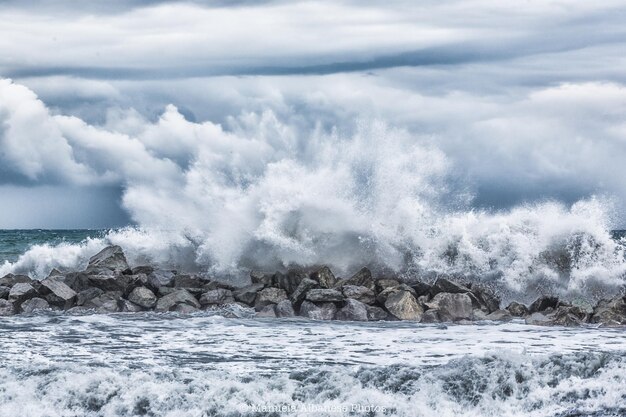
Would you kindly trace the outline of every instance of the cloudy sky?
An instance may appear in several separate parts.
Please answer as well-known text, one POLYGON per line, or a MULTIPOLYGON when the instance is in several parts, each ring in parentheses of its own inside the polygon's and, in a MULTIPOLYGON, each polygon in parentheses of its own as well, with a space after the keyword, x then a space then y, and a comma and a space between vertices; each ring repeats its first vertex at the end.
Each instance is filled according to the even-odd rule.
MULTIPOLYGON (((274 153, 270 161, 280 159, 276 139, 286 136, 305 137, 319 131, 349 135, 366 121, 377 120, 406 133, 415 141, 439 149, 446 157, 454 179, 473 195, 472 207, 500 210, 527 202, 555 199, 569 204, 596 194, 616 200, 618 208, 626 203, 626 9, 623 1, 590 2, 529 0, 524 2, 468 1, 191 1, 7 0, 0 2, 0 224, 0 228, 114 227, 143 219, 137 199, 176 189, 180 176, 189 176, 189 166, 208 156, 197 143, 206 140, 231 142, 211 147, 211 160, 254 163, 253 152, 263 156, 264 144, 270 143, 274 153), (242 138, 262 144, 254 148, 240 142, 242 138)), ((618 223, 626 226, 626 215, 618 211, 618 223)), ((233 180, 241 170, 224 169, 233 180)))

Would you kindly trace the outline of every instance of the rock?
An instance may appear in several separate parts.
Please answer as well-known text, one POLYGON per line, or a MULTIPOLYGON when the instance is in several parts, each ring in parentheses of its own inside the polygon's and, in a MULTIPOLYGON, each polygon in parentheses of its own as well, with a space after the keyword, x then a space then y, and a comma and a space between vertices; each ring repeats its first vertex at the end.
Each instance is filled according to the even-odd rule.
POLYGON ((120 291, 125 294, 130 283, 130 278, 126 275, 117 275, 109 274, 107 275, 89 275, 88 278, 89 285, 93 287, 99 288, 106 292, 109 291, 120 291))
POLYGON ((8 299, 8 298, 10 291, 10 287, 6 286, 0 286, 0 299, 8 299))
POLYGON ((590 315, 582 311, 579 307, 569 306, 559 306, 553 313, 549 315, 552 319, 552 324, 556 325, 567 326, 578 326, 584 323, 589 319, 590 315))
POLYGON ((319 283, 312 279, 308 278, 304 278, 298 286, 290 296, 291 301, 296 307, 300 305, 301 302, 305 299, 308 292, 310 290, 318 287, 319 283))
POLYGON ((434 309, 438 310, 439 318, 443 321, 450 321, 467 320, 471 319, 473 311, 471 299, 467 294, 461 293, 446 293, 442 292, 435 295, 431 301, 427 305, 430 309, 434 309))
POLYGON ((368 311, 365 304, 355 299, 347 299, 344 306, 337 311, 336 316, 336 320, 353 321, 368 321, 368 311))
POLYGON ((497 321, 508 321, 512 319, 512 316, 509 311, 500 309, 491 313, 486 316, 486 320, 497 321))
POLYGON ((286 317, 293 317, 296 315, 295 314, 291 301, 287 300, 283 300, 278 303, 275 307, 275 312, 277 317, 285 318, 286 317))
POLYGON ((90 258, 87 270, 98 270, 105 269, 120 272, 130 269, 128 263, 121 247, 117 246, 109 246, 90 258))
POLYGON ((376 300, 375 296, 374 291, 366 287, 360 286, 348 285, 342 286, 342 290, 344 297, 357 300, 365 304, 374 304, 376 300))
POLYGON ((256 314, 256 317, 275 318, 276 318, 276 309, 275 311, 276 305, 274 304, 269 304, 260 309, 256 314))
POLYGON ((159 287, 156 293, 158 297, 162 297, 168 295, 177 291, 177 289, 172 287, 159 287))
POLYGON ((82 291, 87 289, 92 288, 89 282, 89 275, 83 272, 71 272, 66 274, 60 278, 63 282, 73 290, 78 293, 82 291))
POLYGON ((36 296, 35 298, 30 299, 23 302, 20 308, 23 313, 31 313, 38 310, 49 309, 50 307, 49 303, 45 300, 36 296))
POLYGON ((500 309, 500 305, 501 301, 499 297, 495 293, 492 289, 484 285, 478 284, 471 284, 471 294, 473 294, 482 306, 486 307, 486 311, 490 313, 494 312, 500 309))
POLYGON ((332 320, 335 316, 337 309, 334 303, 322 303, 318 305, 313 303, 309 301, 303 301, 300 310, 300 315, 307 318, 315 320, 332 320))
POLYGON ((481 321, 488 320, 487 317, 489 314, 484 310, 478 309, 474 309, 472 315, 472 320, 477 321, 481 321))
POLYGON ((20 275, 8 274, 1 278, 0 279, 0 286, 12 287, 13 286, 18 283, 32 283, 33 280, 29 277, 25 275, 20 275))
POLYGON ((543 313, 536 312, 531 314, 525 319, 525 323, 531 325, 551 325, 552 323, 553 318, 548 315, 543 314, 543 313))
POLYGON ((154 267, 146 265, 144 266, 138 266, 131 269, 132 275, 135 275, 144 274, 147 276, 154 272, 155 271, 154 267))
POLYGON ((150 309, 154 307, 157 302, 157 298, 155 294, 149 289, 145 287, 136 287, 128 296, 128 301, 129 301, 145 309, 150 309))
POLYGON ((261 284, 264 286, 271 286, 272 284, 273 275, 272 274, 268 274, 258 271, 251 271, 250 274, 251 282, 254 284, 261 284))
POLYGON ((375 290, 375 283, 372 277, 371 271, 368 268, 364 267, 355 274, 350 278, 342 282, 343 286, 347 285, 362 286, 366 287, 372 290, 375 290))
POLYGON ((398 286, 386 288, 377 295, 376 300, 379 304, 384 305, 388 297, 395 292, 404 291, 410 292, 415 297, 415 293, 413 289, 405 284, 399 284, 398 286))
POLYGON ((177 305, 182 304, 186 304, 193 307, 198 308, 201 306, 198 300, 188 291, 184 289, 177 289, 171 293, 164 296, 158 300, 155 309, 155 311, 165 312, 174 310, 177 305))
POLYGON ((120 311, 121 296, 121 292, 117 291, 109 291, 111 292, 106 292, 101 295, 90 300, 85 303, 84 307, 88 308, 93 309, 100 313, 107 313, 116 312, 120 311))
POLYGON ((335 276, 332 272, 327 266, 324 266, 317 271, 311 274, 311 278, 318 283, 321 288, 325 288, 329 289, 333 287, 337 281, 335 276))
POLYGON ((175 275, 172 271, 162 270, 153 270, 148 276, 148 285, 152 290, 156 290, 161 287, 171 287, 174 285, 175 275))
POLYGON ((426 310, 422 316, 421 322, 424 323, 439 323, 442 321, 441 320, 439 316, 439 311, 435 309, 428 309, 430 310, 426 310))
POLYGON ((256 283, 236 290, 232 292, 234 299, 240 302, 244 303, 248 305, 253 305, 258 292, 264 288, 264 284, 256 283))
POLYGON ((270 288, 265 288, 258 293, 255 302, 255 309, 258 311, 262 310, 262 308, 270 304, 277 304, 283 300, 287 299, 287 295, 284 289, 269 287, 270 288))
POLYGON ((19 307, 22 303, 28 299, 35 297, 37 294, 36 290, 28 283, 23 282, 19 282, 14 284, 9 293, 8 301, 12 302, 15 307, 19 307))
POLYGON ((529 313, 528 308, 523 304, 516 302, 511 302, 506 308, 512 316, 517 317, 524 317, 528 315, 529 313))
POLYGON ((411 287, 415 292, 416 297, 422 296, 429 295, 431 294, 432 287, 428 284, 421 281, 418 281, 412 284, 411 283, 411 287))
POLYGON ((383 309, 381 307, 375 306, 366 305, 367 312, 367 316, 369 321, 376 321, 387 320, 389 316, 387 312, 383 309))
POLYGON ((173 311, 180 314, 191 314, 199 311, 199 309, 191 305, 187 304, 179 304, 175 305, 172 311, 173 311))
POLYGON ((306 294, 306 300, 313 302, 339 302, 344 300, 344 296, 340 291, 333 289, 310 289, 306 294))
POLYGON ((9 301, 4 299, 0 299, 0 316, 10 316, 14 314, 15 314, 15 310, 13 305, 14 304, 9 301))
POLYGON ((378 294, 388 288, 391 288, 396 287, 400 285, 400 281, 393 279, 380 279, 376 281, 375 285, 375 289, 378 294))
POLYGON ((572 306, 578 308, 582 313, 587 314, 590 316, 592 315, 594 311, 594 307, 591 303, 584 299, 574 299, 572 302, 572 306))
POLYGON ((190 275, 184 274, 182 275, 176 275, 174 278, 174 287, 177 288, 193 289, 194 288, 202 288, 209 281, 204 280, 199 277, 195 275, 190 275))
POLYGON ((411 292, 403 290, 391 292, 387 298, 384 305, 388 312, 400 320, 404 320, 419 321, 421 318, 424 311, 411 292))
POLYGON ((621 295, 609 300, 600 300, 594 309, 593 315, 591 318, 591 322, 595 323, 599 323, 606 326, 626 325, 626 299, 621 295))
POLYGON ((62 309, 67 309, 71 308, 76 300, 77 293, 56 277, 50 277, 52 278, 47 278, 41 281, 40 294, 45 296, 47 302, 51 305, 56 306, 62 309))
POLYGON ((542 296, 535 301, 530 305, 528 309, 530 314, 544 311, 549 308, 555 309, 558 304, 558 298, 549 296, 542 296))
POLYGON ((233 293, 229 290, 225 289, 218 289, 204 292, 200 298, 200 302, 201 306, 216 305, 220 305, 232 303, 235 301, 233 297, 233 293))
POLYGON ((472 291, 469 288, 465 286, 441 277, 437 278, 435 282, 431 288, 431 294, 434 296, 439 293, 467 293, 472 291))
POLYGON ((120 310, 123 312, 139 312, 144 310, 145 308, 132 302, 128 300, 122 299, 119 304, 120 304, 120 310))
POLYGON ((273 285, 280 289, 284 289, 287 294, 292 294, 296 289, 302 280, 308 278, 307 275, 302 272, 293 270, 285 274, 278 272, 274 275, 273 280, 273 285))
POLYGON ((91 287, 78 293, 77 296, 76 302, 77 306, 81 306, 88 302, 89 301, 97 297, 98 297, 104 293, 105 292, 98 288, 91 287))

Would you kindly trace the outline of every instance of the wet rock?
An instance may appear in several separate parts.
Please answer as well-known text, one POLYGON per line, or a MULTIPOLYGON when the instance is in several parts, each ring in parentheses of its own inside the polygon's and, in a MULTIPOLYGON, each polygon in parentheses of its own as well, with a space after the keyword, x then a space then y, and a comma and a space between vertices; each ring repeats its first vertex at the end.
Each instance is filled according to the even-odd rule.
POLYGON ((149 289, 145 287, 135 287, 128 296, 128 301, 129 301, 145 309, 150 309, 154 307, 157 302, 157 298, 155 294, 149 289))
POLYGON ((300 315, 307 318, 315 320, 332 320, 335 316, 337 309, 334 303, 325 303, 315 304, 309 301, 304 300, 302 304, 300 310, 300 315))
POLYGON ((177 288, 193 289, 198 288, 202 288, 208 282, 195 275, 181 274, 183 275, 176 275, 174 278, 174 287, 177 288))
POLYGON ((199 311, 199 309, 189 304, 186 304, 182 303, 184 304, 179 304, 175 305, 172 311, 182 314, 191 314, 199 311))
POLYGON ((59 279, 63 282, 73 290, 78 293, 82 291, 87 289, 92 288, 89 282, 89 275, 83 272, 70 272, 57 279, 59 279))
POLYGON ((110 246, 104 249, 97 254, 90 258, 87 270, 100 270, 105 269, 120 272, 130 269, 128 263, 121 247, 116 245, 114 246, 110 246))
POLYGON ((367 312, 367 316, 369 321, 378 321, 387 320, 389 316, 389 315, 383 308, 376 306, 366 305, 367 312))
POLYGON ((384 305, 386 302, 388 297, 395 292, 404 291, 410 292, 414 297, 415 295, 414 289, 410 287, 405 284, 400 284, 394 287, 389 287, 384 290, 377 295, 376 300, 380 305, 384 305))
POLYGON ((396 287, 400 285, 400 281, 393 279, 380 279, 376 281, 375 285, 375 289, 378 294, 388 288, 391 288, 396 287))
POLYGON ((554 309, 557 307, 559 301, 557 297, 546 296, 542 296, 535 301, 530 305, 528 309, 530 314, 538 312, 543 312, 549 308, 554 309))
POLYGON ((421 318, 424 311, 411 292, 402 290, 393 292, 388 296, 384 304, 387 311, 400 320, 404 320, 419 321, 421 318))
POLYGON ((71 308, 76 300, 77 293, 64 283, 55 277, 47 278, 41 281, 40 294, 45 296, 46 301, 51 305, 64 309, 71 308))
POLYGON ((426 311, 423 313, 421 321, 423 323, 439 323, 442 321, 439 316, 439 311, 435 309, 430 309, 426 311))
POLYGON ((411 284, 411 288, 415 291, 415 295, 418 297, 421 296, 430 295, 432 288, 430 285, 421 281, 417 281, 417 282, 411 284))
POLYGON ((281 317, 284 318, 289 317, 293 317, 296 315, 295 314, 291 301, 288 300, 284 300, 280 302, 275 306, 275 312, 277 317, 281 317))
POLYGON ((316 288, 320 285, 318 282, 314 280, 309 278, 304 278, 298 286, 290 296, 290 300, 294 306, 298 307, 302 301, 306 298, 306 294, 307 294, 309 290, 316 288))
POLYGON ((371 271, 368 268, 364 267, 355 274, 349 279, 345 280, 340 284, 343 286, 348 285, 361 286, 366 287, 372 290, 375 290, 375 282, 372 277, 371 271))
POLYGON ((474 295, 481 305, 485 307, 487 312, 490 313, 494 312, 500 309, 501 300, 492 289, 484 285, 478 284, 471 284, 471 294, 474 295))
POLYGON ((516 302, 511 302, 506 308, 512 316, 517 317, 524 317, 528 315, 529 313, 528 308, 523 304, 516 302))
POLYGON ((120 312, 121 292, 117 291, 109 291, 111 292, 106 292, 101 295, 90 300, 84 304, 84 307, 91 309, 95 309, 98 313, 103 313, 120 312))
POLYGON ((89 275, 88 278, 89 285, 93 287, 99 288, 106 292, 109 291, 120 291, 125 294, 130 283, 130 279, 127 275, 113 274, 109 274, 107 275, 89 275))
POLYGON ((544 313, 535 312, 530 315, 525 319, 525 323, 531 325, 543 325, 541 326, 551 325, 553 321, 553 317, 543 314, 544 313))
POLYGON ((127 300, 123 299, 119 302, 120 307, 120 311, 125 312, 139 312, 144 311, 145 308, 132 302, 132 301, 127 300))
POLYGON ((22 303, 28 299, 35 297, 37 295, 37 291, 28 283, 23 282, 19 282, 14 284, 9 293, 8 301, 12 302, 15 307, 19 307, 22 303))
POLYGON ((196 308, 200 308, 200 304, 198 300, 188 291, 184 289, 176 289, 176 290, 164 296, 158 300, 155 307, 155 311, 165 312, 174 310, 177 305, 181 304, 185 304, 196 308))
POLYGON ((258 293, 255 302, 255 309, 258 311, 262 310, 264 307, 270 304, 277 304, 282 301, 287 299, 287 295, 284 289, 269 287, 270 288, 265 288, 258 293))
POLYGON ((311 274, 311 278, 318 283, 321 288, 326 288, 328 289, 333 288, 337 281, 335 276, 332 272, 327 266, 324 266, 317 271, 311 274))
POLYGON ((14 304, 9 301, 4 299, 0 299, 0 316, 10 316, 14 314, 15 314, 15 310, 13 305, 14 304))
POLYGON ((256 314, 257 317, 273 318, 277 318, 276 311, 276 305, 274 304, 269 304, 260 309, 256 314))
POLYGON ((593 315, 591 318, 591 322, 601 324, 607 326, 623 325, 626 324, 626 301, 624 297, 620 295, 608 300, 600 300, 594 309, 593 315))
POLYGON ((272 284, 273 275, 272 274, 268 274, 258 271, 251 271, 250 274, 251 282, 254 284, 261 284, 264 286, 271 286, 272 284))
POLYGON ((376 300, 374 292, 370 289, 366 287, 349 285, 342 286, 342 290, 344 297, 357 300, 365 304, 374 304, 376 300))
POLYGON ((585 314, 580 308, 571 306, 559 306, 553 313, 548 316, 552 319, 552 324, 556 325, 567 326, 579 326, 584 323, 588 319, 590 315, 585 314))
POLYGON ((336 320, 353 321, 368 321, 368 312, 367 308, 365 304, 355 299, 348 299, 345 301, 345 305, 336 312, 336 320))
POLYGON ((8 299, 8 296, 10 292, 10 287, 6 286, 0 286, 0 299, 8 299))
POLYGON ((431 294, 434 296, 439 293, 467 293, 472 291, 469 288, 463 285, 442 277, 438 277, 435 282, 431 288, 431 294))
POLYGON ((77 295, 76 304, 77 306, 81 306, 93 299, 101 295, 105 292, 98 288, 91 287, 78 293, 77 295))
POLYGON ((274 275, 273 280, 273 285, 278 288, 285 290, 287 294, 292 294, 296 289, 302 280, 309 278, 306 274, 300 271, 294 271, 292 270, 285 274, 278 272, 274 275))
POLYGON ((0 286, 12 287, 13 286, 18 283, 32 283, 33 280, 29 277, 25 275, 20 275, 8 274, 1 278, 0 279, 0 286))
POLYGON ((215 290, 208 291, 202 294, 200 298, 200 303, 202 306, 215 305, 220 305, 232 303, 235 301, 233 294, 230 290, 220 288, 215 290))
POLYGON ((49 303, 44 299, 37 297, 30 299, 23 302, 20 308, 22 313, 26 313, 26 314, 34 312, 40 310, 49 309, 50 307, 49 303))
POLYGON ((165 270, 155 270, 148 274, 148 285, 152 290, 156 290, 161 287, 172 287, 174 284, 174 280, 176 275, 171 271, 165 270))
POLYGON ((508 321, 512 319, 512 316, 509 311, 505 310, 496 310, 486 316, 486 320, 497 321, 508 321))
POLYGON ((440 319, 443 321, 448 321, 469 320, 472 316, 473 312, 471 299, 466 293, 443 293, 443 292, 435 295, 431 301, 427 305, 430 309, 434 309, 438 310, 440 319))
POLYGON ((234 299, 240 302, 244 303, 248 305, 253 305, 258 292, 264 288, 264 284, 257 283, 241 288, 237 289, 232 292, 234 299))
POLYGON ((344 296, 340 291, 333 289, 310 289, 306 294, 306 300, 313 302, 339 302, 344 300, 344 296))

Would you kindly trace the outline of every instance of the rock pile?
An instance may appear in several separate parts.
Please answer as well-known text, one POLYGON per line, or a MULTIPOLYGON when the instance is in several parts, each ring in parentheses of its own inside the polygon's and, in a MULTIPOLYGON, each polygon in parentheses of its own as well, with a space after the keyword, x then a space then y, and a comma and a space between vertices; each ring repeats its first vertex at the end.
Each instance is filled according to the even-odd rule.
POLYGON ((251 284, 240 289, 202 276, 185 274, 143 266, 130 268, 122 249, 112 245, 91 258, 85 271, 64 273, 54 270, 44 280, 34 280, 27 276, 10 274, 0 279, 0 316, 4 316, 47 309, 75 312, 135 312, 146 311, 191 313, 203 309, 214 309, 235 304, 255 311, 259 317, 286 317, 301 316, 317 320, 373 321, 384 320, 406 320, 427 323, 485 320, 504 321, 515 317, 524 318, 527 324, 572 326, 587 323, 598 323, 604 325, 626 325, 626 298, 621 295, 609 300, 602 300, 595 306, 582 302, 567 303, 554 297, 542 297, 528 306, 515 302, 502 309, 500 299, 487 287, 477 284, 462 284, 446 277, 439 277, 432 284, 416 282, 409 285, 394 279, 383 278, 375 279, 367 268, 363 268, 350 278, 338 279, 327 266, 310 273, 296 271, 268 274, 254 271, 250 274, 251 284))

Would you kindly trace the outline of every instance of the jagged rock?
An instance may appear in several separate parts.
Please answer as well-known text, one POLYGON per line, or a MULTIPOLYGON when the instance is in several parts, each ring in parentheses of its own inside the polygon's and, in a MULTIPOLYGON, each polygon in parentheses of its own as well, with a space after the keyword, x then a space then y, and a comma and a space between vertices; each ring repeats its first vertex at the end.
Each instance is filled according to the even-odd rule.
POLYGON ((599 323, 608 326, 622 325, 626 324, 626 299, 621 295, 609 300, 600 300, 594 309, 594 312, 590 322, 599 323))
POLYGON ((491 313, 486 316, 486 320, 497 321, 508 321, 512 319, 512 316, 509 311, 500 309, 491 313))
POLYGON ((89 285, 93 287, 99 288, 106 292, 109 291, 120 291, 125 294, 130 283, 129 276, 125 275, 116 275, 110 274, 108 275, 89 275, 88 278, 89 285))
POLYGON ((538 312, 542 312, 549 308, 555 309, 557 306, 559 301, 557 297, 546 296, 542 296, 532 303, 528 308, 530 314, 538 312))
POLYGON ((158 300, 154 311, 166 312, 164 311, 172 311, 177 305, 182 304, 186 304, 196 308, 200 308, 200 304, 198 300, 188 291, 184 289, 176 289, 176 290, 164 296, 158 300))
POLYGON ((344 306, 337 311, 336 316, 336 320, 353 321, 368 321, 368 312, 367 308, 365 304, 355 299, 347 299, 344 306))
POLYGON ((552 324, 556 325, 567 326, 578 326, 582 324, 588 320, 590 316, 582 311, 580 308, 572 306, 559 306, 550 316, 552 319, 552 324))
POLYGON ((187 304, 178 304, 176 305, 175 305, 172 311, 182 314, 191 314, 196 312, 200 310, 194 306, 187 304))
POLYGON ((376 300, 379 304, 384 305, 388 297, 395 292, 404 291, 408 292, 415 296, 415 292, 413 288, 410 287, 405 284, 399 284, 398 286, 388 287, 382 291, 377 295, 376 300))
POLYGON ((109 246, 90 258, 87 270, 96 270, 109 269, 109 270, 121 272, 129 269, 128 263, 121 247, 116 245, 114 246, 109 246))
POLYGON ((164 270, 153 270, 148 276, 148 286, 153 290, 157 290, 161 287, 171 287, 174 285, 175 275, 172 271, 164 270))
POLYGON ((343 286, 347 285, 362 286, 366 287, 372 290, 375 290, 375 282, 372 277, 371 271, 368 268, 364 267, 355 274, 350 278, 341 282, 342 287, 343 286))
POLYGON ((0 299, 8 299, 8 296, 10 292, 10 287, 6 286, 0 286, 0 299))
POLYGON ((278 272, 274 275, 273 280, 273 285, 280 289, 284 289, 287 294, 292 294, 297 288, 301 281, 308 278, 306 274, 300 271, 294 271, 292 270, 285 274, 278 272))
POLYGON ((393 279, 380 279, 376 281, 375 286, 376 292, 379 293, 383 291, 388 288, 396 287, 400 285, 400 281, 393 279))
POLYGON ((434 296, 440 293, 467 293, 472 291, 469 288, 465 286, 442 277, 438 277, 431 288, 431 294, 434 298, 434 296))
POLYGON ((45 300, 39 297, 35 297, 30 299, 23 302, 20 308, 23 313, 31 313, 38 310, 49 309, 50 307, 49 303, 45 300))
POLYGON ((287 299, 287 295, 284 289, 269 287, 270 288, 265 288, 258 293, 255 302, 255 309, 258 311, 262 310, 264 307, 270 304, 277 304, 283 300, 287 299))
POLYGON ((471 284, 471 294, 473 294, 482 306, 486 307, 487 312, 490 313, 494 312, 500 309, 500 305, 501 301, 499 297, 495 293, 492 289, 484 285, 478 284, 471 284))
POLYGON ((472 315, 472 320, 477 321, 481 321, 488 320, 487 317, 489 314, 484 310, 478 309, 474 309, 472 315))
POLYGON ((84 307, 88 308, 93 309, 100 313, 105 313, 116 312, 120 311, 121 292, 117 291, 109 291, 111 292, 106 292, 101 295, 90 300, 85 303, 84 307))
POLYGON ((306 300, 313 302, 339 302, 344 300, 344 296, 340 291, 333 289, 310 289, 306 294, 306 300))
POLYGON ((151 266, 147 265, 142 265, 144 266, 138 266, 131 269, 132 275, 135 275, 144 274, 147 276, 154 272, 155 268, 151 266))
POLYGON ((389 316, 387 312, 383 309, 381 307, 375 306, 366 305, 367 312, 367 316, 369 321, 376 321, 387 320, 389 316))
POLYGON ((332 320, 335 316, 337 309, 334 303, 322 303, 318 305, 311 302, 304 300, 300 308, 300 315, 307 318, 317 320, 332 320))
POLYGON ((528 308, 523 304, 516 302, 511 302, 506 308, 512 316, 517 317, 524 317, 528 315, 529 313, 528 308))
POLYGON ((412 284, 411 283, 411 288, 415 291, 415 295, 418 297, 421 296, 430 295, 431 291, 431 286, 428 284, 421 281, 418 281, 412 284))
POLYGON ((168 295, 177 291, 178 289, 171 287, 159 287, 156 292, 158 297, 162 297, 168 295))
POLYGON ((274 304, 269 304, 260 309, 256 314, 257 317, 273 318, 277 318, 276 311, 276 305, 274 304))
POLYGON ((281 318, 289 317, 293 317, 296 315, 295 314, 291 301, 287 300, 283 300, 278 303, 275 307, 275 312, 277 317, 283 317, 281 318))
POLYGON ((14 284, 9 293, 8 300, 13 303, 15 307, 20 307, 21 303, 27 300, 36 296, 38 292, 28 283, 23 282, 19 282, 14 284))
POLYGON ((438 310, 440 319, 443 321, 448 321, 469 320, 472 316, 473 311, 471 299, 467 294, 461 293, 446 293, 442 292, 435 295, 431 301, 427 305, 430 309, 434 309, 438 310))
POLYGON ((232 292, 234 299, 248 305, 253 305, 258 292, 264 288, 264 284, 256 283, 236 290, 232 292))
POLYGON ((424 311, 411 292, 403 290, 391 292, 387 298, 384 305, 388 312, 400 320, 404 320, 419 321, 421 318, 424 311))
POLYGON ((136 304, 129 300, 121 299, 119 305, 120 303, 120 311, 125 312, 139 312, 144 310, 144 307, 141 306, 136 304))
POLYGON ((9 301, 4 299, 0 299, 0 316, 10 316, 14 314, 15 314, 15 309, 13 305, 14 304, 9 301))
POLYGON ((41 281, 40 294, 45 296, 46 301, 51 305, 56 306, 63 309, 67 309, 72 307, 76 299, 77 293, 56 277, 47 278, 41 281))
POLYGON ((0 286, 12 287, 13 286, 18 283, 32 283, 33 280, 29 277, 25 275, 20 275, 8 274, 1 278, 0 279, 0 286))
POLYGON ((251 271, 250 274, 251 282, 254 284, 261 284, 264 286, 271 286, 272 284, 273 275, 272 274, 268 274, 258 271, 251 271))
POLYGON ((365 304, 374 304, 376 300, 374 292, 370 289, 366 287, 349 285, 342 286, 342 290, 344 297, 357 300, 365 304))
POLYGON ((304 278, 300 283, 291 295, 290 298, 291 301, 296 307, 305 299, 308 292, 310 290, 318 287, 318 282, 314 280, 309 278, 304 278))
POLYGON ((553 321, 553 317, 551 317, 548 315, 542 314, 544 313, 535 312, 526 317, 525 322, 526 324, 533 325, 540 325, 544 326, 547 325, 551 325, 553 321))
POLYGON ((311 274, 311 278, 318 283, 321 288, 326 288, 328 289, 333 288, 336 282, 336 278, 328 266, 324 266, 317 271, 311 274))
POLYGON ((193 289, 198 288, 202 288, 208 282, 195 275, 181 274, 183 275, 176 275, 174 278, 174 287, 177 288, 193 289))
POLYGON ((439 316, 439 311, 435 309, 428 309, 430 310, 426 310, 422 316, 421 322, 424 323, 437 323, 441 322, 441 320, 439 316))
POLYGON ((92 288, 89 282, 89 275, 83 272, 71 272, 64 275, 60 278, 63 282, 73 290, 78 293, 87 289, 92 288))
POLYGON ((573 307, 577 307, 581 312, 590 316, 592 315, 594 311, 594 307, 591 303, 584 299, 576 299, 572 301, 572 305, 573 307))
POLYGON ((208 291, 202 294, 200 298, 200 303, 202 306, 213 305, 219 305, 232 303, 235 301, 233 297, 233 293, 229 290, 219 288, 215 290, 208 291))
POLYGON ((97 297, 98 297, 104 293, 105 292, 98 288, 91 287, 78 293, 77 296, 76 302, 77 306, 82 306, 89 301, 97 297))
POLYGON ((128 296, 128 301, 129 301, 145 309, 149 309, 155 306, 157 302, 157 298, 155 294, 149 289, 145 287, 136 287, 128 296))

